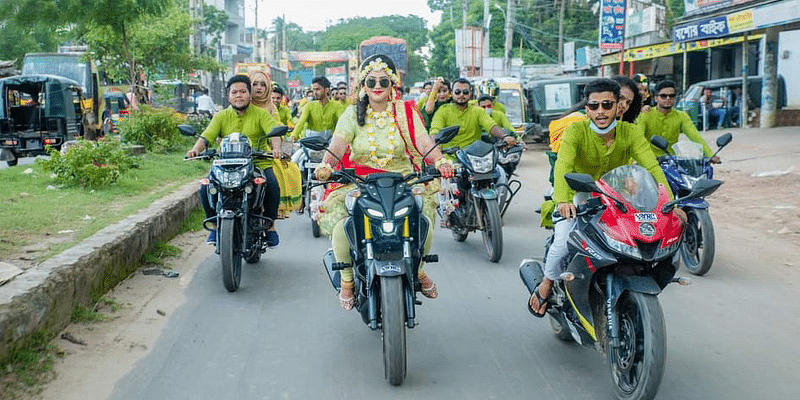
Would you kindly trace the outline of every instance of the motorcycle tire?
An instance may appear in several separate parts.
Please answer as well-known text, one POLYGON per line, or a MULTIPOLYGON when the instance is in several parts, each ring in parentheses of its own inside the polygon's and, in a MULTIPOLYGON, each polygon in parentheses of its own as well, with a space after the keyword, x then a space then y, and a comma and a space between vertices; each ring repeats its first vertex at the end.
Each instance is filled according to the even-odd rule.
POLYGON ((317 221, 313 220, 311 220, 312 236, 315 238, 317 238, 321 236, 321 233, 319 225, 317 221))
POLYGON ((548 314, 550 324, 554 334, 556 338, 562 341, 569 342, 574 340, 565 321, 564 322, 564 317, 559 313, 557 317, 552 314, 548 314))
POLYGON ((406 320, 403 281, 401 276, 380 276, 381 290, 381 316, 382 320, 381 327, 383 347, 383 356, 385 377, 391 385, 396 386, 402 384, 406 375, 406 320))
POLYGON ((691 273, 698 276, 702 276, 708 272, 712 266, 715 254, 715 237, 713 225, 707 209, 685 208, 688 220, 686 224, 686 230, 680 246, 681 259, 686 269, 691 273))
POLYGON ((491 199, 482 201, 483 211, 483 222, 484 228, 482 232, 482 237, 484 245, 488 258, 492 262, 497 263, 501 259, 503 250, 502 223, 498 203, 496 199, 491 199))
POLYGON ((656 395, 663 375, 666 351, 666 331, 662 309, 656 296, 627 290, 619 299, 616 305, 616 312, 618 316, 620 336, 620 348, 613 348, 607 343, 607 357, 616 394, 619 399, 653 399, 656 395))
POLYGON ((230 292, 236 291, 239 287, 241 276, 242 257, 241 252, 242 225, 241 220, 236 218, 230 219, 225 218, 220 220, 219 235, 220 256, 222 268, 222 278, 225 288, 230 292))

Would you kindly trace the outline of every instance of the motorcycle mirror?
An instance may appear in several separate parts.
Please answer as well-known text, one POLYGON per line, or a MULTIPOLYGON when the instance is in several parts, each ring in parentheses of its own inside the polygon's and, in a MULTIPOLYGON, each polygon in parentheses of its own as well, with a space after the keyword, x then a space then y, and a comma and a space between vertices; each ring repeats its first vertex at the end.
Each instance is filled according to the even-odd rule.
POLYGON ((732 138, 732 133, 729 132, 720 136, 716 139, 716 144, 718 148, 724 147, 725 146, 731 142, 732 138))
POLYGON ((195 128, 191 125, 186 124, 182 124, 177 126, 180 133, 181 134, 185 136, 190 136, 192 137, 196 135, 196 133, 195 128))
POLYGON ((307 148, 311 150, 318 151, 324 150, 328 145, 328 140, 321 136, 312 136, 310 137, 305 137, 299 141, 300 145, 307 148))
POLYGON ((271 130, 267 135, 268 138, 283 136, 288 132, 288 126, 282 125, 278 126, 274 126, 271 130))
POLYGON ((578 192, 601 192, 591 175, 578 173, 569 173, 564 176, 566 181, 570 188, 578 192))
POLYGON ((666 139, 660 136, 656 135, 654 135, 651 139, 651 143, 658 148, 666 153, 668 153, 668 143, 666 139))
POLYGON ((444 128, 439 131, 434 142, 438 145, 439 144, 447 143, 454 139, 457 135, 459 133, 460 127, 459 125, 449 126, 444 128))
POLYGON ((703 178, 697 181, 688 195, 671 201, 665 204, 662 210, 662 214, 668 214, 675 205, 684 200, 691 198, 696 198, 705 197, 716 191, 724 181, 703 178))

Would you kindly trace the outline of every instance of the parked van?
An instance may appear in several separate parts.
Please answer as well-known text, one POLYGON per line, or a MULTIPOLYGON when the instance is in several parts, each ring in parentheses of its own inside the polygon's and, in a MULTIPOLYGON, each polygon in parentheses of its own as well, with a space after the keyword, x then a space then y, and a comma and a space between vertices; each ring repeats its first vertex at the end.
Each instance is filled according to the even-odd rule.
POLYGON ((549 132, 549 123, 558 118, 566 111, 581 100, 583 95, 583 89, 587 83, 599 78, 596 77, 576 77, 562 77, 528 81, 525 85, 525 94, 527 98, 529 121, 533 124, 530 133, 534 142, 542 142, 547 140, 549 132))
MULTIPOLYGON (((731 110, 735 97, 735 88, 741 87, 742 77, 733 77, 699 82, 691 85, 680 99, 674 108, 687 112, 693 122, 701 131, 703 127, 703 121, 700 100, 706 88, 712 89, 712 96, 720 99, 714 107, 726 109, 724 126, 731 126, 731 110)), ((748 91, 751 107, 760 108, 763 80, 763 76, 750 76, 748 80, 748 91)), ((778 86, 777 109, 787 106, 787 97, 785 79, 778 74, 778 86)))

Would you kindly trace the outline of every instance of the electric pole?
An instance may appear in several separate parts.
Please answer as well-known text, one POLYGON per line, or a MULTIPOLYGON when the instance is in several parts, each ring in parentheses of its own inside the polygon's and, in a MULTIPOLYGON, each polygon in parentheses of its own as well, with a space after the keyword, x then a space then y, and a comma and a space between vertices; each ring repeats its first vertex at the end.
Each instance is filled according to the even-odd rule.
POLYGON ((508 0, 507 4, 505 37, 503 70, 505 76, 511 76, 511 55, 513 43, 514 24, 515 12, 515 0, 508 0))

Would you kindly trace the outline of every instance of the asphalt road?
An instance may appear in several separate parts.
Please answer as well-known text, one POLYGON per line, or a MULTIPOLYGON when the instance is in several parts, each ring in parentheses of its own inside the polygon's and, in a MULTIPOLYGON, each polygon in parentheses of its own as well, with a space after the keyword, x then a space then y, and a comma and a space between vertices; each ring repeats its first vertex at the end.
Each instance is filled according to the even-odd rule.
MULTIPOLYGON (((257 265, 244 265, 241 288, 230 294, 222 287, 218 257, 213 254, 202 261, 185 292, 187 302, 171 315, 155 347, 115 387, 111 399, 412 399, 614 399, 608 368, 601 352, 556 340, 546 319, 534 319, 526 310, 527 293, 516 270, 522 257, 541 256, 546 230, 539 228, 536 214, 546 178, 545 157, 539 152, 527 151, 520 169, 524 186, 505 218, 503 259, 497 265, 486 261, 479 234, 471 234, 464 244, 453 241, 448 231, 437 228, 433 251, 441 261, 426 268, 439 286, 440 297, 417 308, 419 326, 408 332, 408 374, 403 386, 391 387, 383 378, 380 333, 368 330, 356 312, 342 311, 320 262, 329 242, 324 238, 313 239, 307 217, 298 215, 280 223, 282 246, 267 253, 257 265)), ((660 297, 666 320, 668 345, 666 367, 658 398, 665 399, 794 399, 800 392, 796 362, 800 355, 797 341, 800 283, 797 272, 770 262, 748 236, 722 228, 718 230, 717 259, 711 273, 686 288, 671 284, 660 297)), ((712 218, 722 218, 717 210, 712 210, 712 218)))

